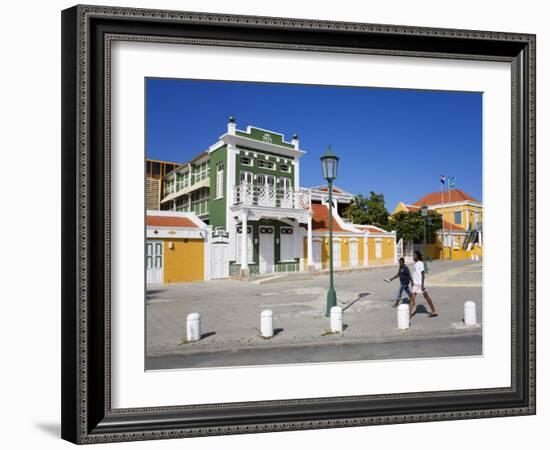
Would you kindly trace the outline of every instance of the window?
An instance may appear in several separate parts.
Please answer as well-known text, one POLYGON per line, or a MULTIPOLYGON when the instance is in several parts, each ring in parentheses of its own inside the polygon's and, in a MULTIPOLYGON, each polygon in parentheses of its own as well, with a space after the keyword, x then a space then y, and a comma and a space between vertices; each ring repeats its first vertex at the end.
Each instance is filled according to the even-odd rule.
POLYGON ((209 188, 201 188, 191 193, 191 200, 192 204, 191 211, 196 213, 198 215, 203 215, 208 213, 208 208, 209 188))
POLYGON ((182 187, 183 188, 189 187, 190 183, 190 174, 188 170, 181 175, 181 179, 182 187))
POLYGON ((382 258, 382 240, 380 239, 376 239, 375 242, 375 258, 382 258))
POLYGON ((283 208, 293 208, 292 202, 293 198, 292 194, 291 179, 287 177, 280 177, 280 193, 279 191, 280 206, 283 208))
POLYGON ((184 185, 183 183, 184 175, 180 173, 176 173, 176 184, 175 191, 177 192, 183 189, 184 185))
POLYGON ((458 212, 454 212, 454 223, 458 225, 461 225, 462 223, 462 212, 460 211, 456 211, 458 212))
POLYGON ((167 180, 165 181, 164 190, 164 194, 167 195, 171 194, 175 192, 175 183, 173 178, 169 180, 167 180))
POLYGON ((222 198, 224 195, 224 164, 225 163, 221 162, 216 165, 216 198, 222 198))
POLYGON ((177 198, 175 204, 175 210, 181 212, 187 212, 189 209, 189 199, 187 195, 183 195, 183 196, 177 198))
POLYGON ((252 158, 248 157, 241 157, 241 164, 245 166, 253 166, 253 162, 252 158))
POLYGON ((258 167, 267 169, 274 170, 275 166, 274 162, 266 160, 258 160, 258 167))
POLYGON ((194 166, 195 178, 195 183, 199 182, 209 177, 210 171, 210 166, 209 161, 205 161, 202 163, 198 164, 194 166))
POLYGON ((281 164, 280 166, 280 170, 283 172, 288 172, 286 173, 290 172, 290 166, 287 164, 281 164))

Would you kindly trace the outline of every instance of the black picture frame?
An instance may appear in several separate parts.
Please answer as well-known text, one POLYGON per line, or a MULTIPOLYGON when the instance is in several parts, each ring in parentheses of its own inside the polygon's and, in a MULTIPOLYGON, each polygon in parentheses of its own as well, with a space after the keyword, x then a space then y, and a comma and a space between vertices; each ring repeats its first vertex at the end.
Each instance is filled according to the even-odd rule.
POLYGON ((79 5, 62 11, 62 438, 75 443, 90 443, 353 426, 535 414, 535 35, 523 34, 280 18, 243 16, 79 5), (110 203, 109 82, 110 42, 118 39, 176 43, 185 40, 201 44, 356 53, 511 62, 512 69, 512 237, 512 284, 512 360, 511 386, 503 388, 307 399, 295 399, 245 403, 142 408, 118 410, 111 408, 110 375, 110 203))

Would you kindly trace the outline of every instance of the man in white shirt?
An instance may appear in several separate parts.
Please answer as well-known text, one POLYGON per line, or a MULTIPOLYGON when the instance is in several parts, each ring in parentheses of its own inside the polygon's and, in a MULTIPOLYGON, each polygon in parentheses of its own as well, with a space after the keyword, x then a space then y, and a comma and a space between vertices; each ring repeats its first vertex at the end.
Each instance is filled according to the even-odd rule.
POLYGON ((431 310, 429 317, 437 317, 438 313, 435 308, 431 299, 425 287, 425 279, 424 264, 422 259, 422 255, 420 251, 415 251, 413 256, 414 264, 412 275, 413 286, 412 289, 412 294, 409 305, 409 317, 412 317, 413 311, 415 307, 417 293, 418 294, 422 293, 429 305, 431 310))

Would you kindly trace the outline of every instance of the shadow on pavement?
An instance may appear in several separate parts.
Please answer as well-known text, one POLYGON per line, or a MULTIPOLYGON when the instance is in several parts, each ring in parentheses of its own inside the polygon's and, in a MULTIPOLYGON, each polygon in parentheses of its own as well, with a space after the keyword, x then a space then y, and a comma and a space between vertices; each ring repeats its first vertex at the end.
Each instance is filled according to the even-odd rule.
POLYGON ((369 296, 371 294, 367 292, 363 293, 359 293, 357 298, 349 303, 348 305, 341 310, 344 311, 345 311, 358 301, 365 297, 369 296))

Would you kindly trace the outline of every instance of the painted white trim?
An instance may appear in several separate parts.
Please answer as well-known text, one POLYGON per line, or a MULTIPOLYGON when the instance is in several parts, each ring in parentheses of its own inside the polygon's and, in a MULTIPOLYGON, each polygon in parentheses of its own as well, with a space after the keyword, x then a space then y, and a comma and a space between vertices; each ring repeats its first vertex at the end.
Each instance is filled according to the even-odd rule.
POLYGON ((305 154, 306 152, 302 150, 297 150, 293 148, 286 147, 275 144, 270 144, 253 139, 235 135, 224 134, 219 138, 225 143, 235 145, 235 146, 240 145, 253 148, 257 151, 262 152, 268 152, 287 157, 299 158, 305 154))
MULTIPOLYGON (((468 234, 469 230, 460 230, 462 231, 454 230, 450 231, 447 229, 446 228, 444 234, 446 235, 450 234, 453 235, 464 235, 468 234)), ((439 230, 435 232, 438 234, 443 234, 442 231, 443 230, 439 230)))
POLYGON ((225 145, 225 143, 221 140, 219 140, 215 142, 215 143, 208 147, 208 152, 211 153, 219 149, 225 145))
POLYGON ((208 229, 203 229, 176 227, 147 227, 146 234, 147 239, 200 239, 204 240, 208 233, 208 229))
POLYGON ((363 245, 364 243, 364 258, 363 265, 364 267, 368 267, 369 265, 369 249, 368 244, 370 235, 369 231, 367 231, 364 236, 363 245))
MULTIPOLYGON (((473 206, 481 208, 483 208, 483 206, 482 202, 477 202, 471 201, 467 200, 469 201, 465 201, 446 203, 441 204, 427 205, 429 209, 433 209, 449 207, 458 206, 473 206)), ((410 205, 413 206, 415 205, 410 205)))
POLYGON ((265 129, 251 125, 247 125, 246 131, 240 130, 236 130, 244 133, 251 134, 251 132, 252 128, 272 134, 279 136, 282 138, 282 142, 287 144, 292 145, 292 142, 288 142, 284 140, 284 134, 271 130, 265 129))
POLYGON ((225 216, 226 230, 229 234, 230 243, 229 258, 232 260, 236 260, 237 256, 235 252, 236 246, 235 242, 236 234, 236 222, 231 208, 233 204, 233 199, 232 190, 236 183, 236 149, 233 145, 229 144, 226 147, 226 182, 224 187, 226 191, 226 211, 225 216))
POLYGON ((212 229, 209 225, 206 230, 206 234, 204 242, 204 277, 203 277, 205 281, 211 280, 212 266, 211 268, 212 260, 211 262, 212 252, 211 246, 212 242, 212 229))
MULTIPOLYGON (((349 197, 354 197, 354 196, 351 192, 346 191, 338 186, 333 184, 333 192, 333 196, 337 195, 349 197), (336 189, 340 191, 340 192, 335 194, 334 189, 336 189)), ((322 191, 321 188, 328 188, 328 185, 324 184, 325 185, 318 185, 308 188, 313 192, 311 193, 316 193, 328 195, 328 191, 322 191)))
MULTIPOLYGON (((146 284, 156 284, 154 285, 164 284, 164 274, 165 252, 166 254, 165 244, 163 239, 146 239, 146 245, 150 243, 154 246, 154 244, 158 241, 161 245, 161 255, 160 280, 157 284, 157 282, 153 283, 148 283, 147 280, 147 275, 148 277, 147 271, 150 270, 154 270, 152 269, 146 269, 146 277, 145 275, 146 284)), ((145 261, 148 256, 146 251, 145 256, 145 261)), ((154 258, 153 254, 151 257, 154 258)))
POLYGON ((360 230, 363 229, 365 229, 365 231, 368 231, 367 228, 374 228, 379 231, 383 233, 388 233, 387 231, 381 228, 374 225, 362 225, 352 224, 352 225, 360 230))
MULTIPOLYGON (((342 237, 363 237, 364 235, 365 234, 360 234, 348 232, 333 232, 333 236, 342 237)), ((311 234, 316 237, 320 236, 327 237, 329 236, 329 232, 328 230, 326 231, 315 231, 311 234)))

